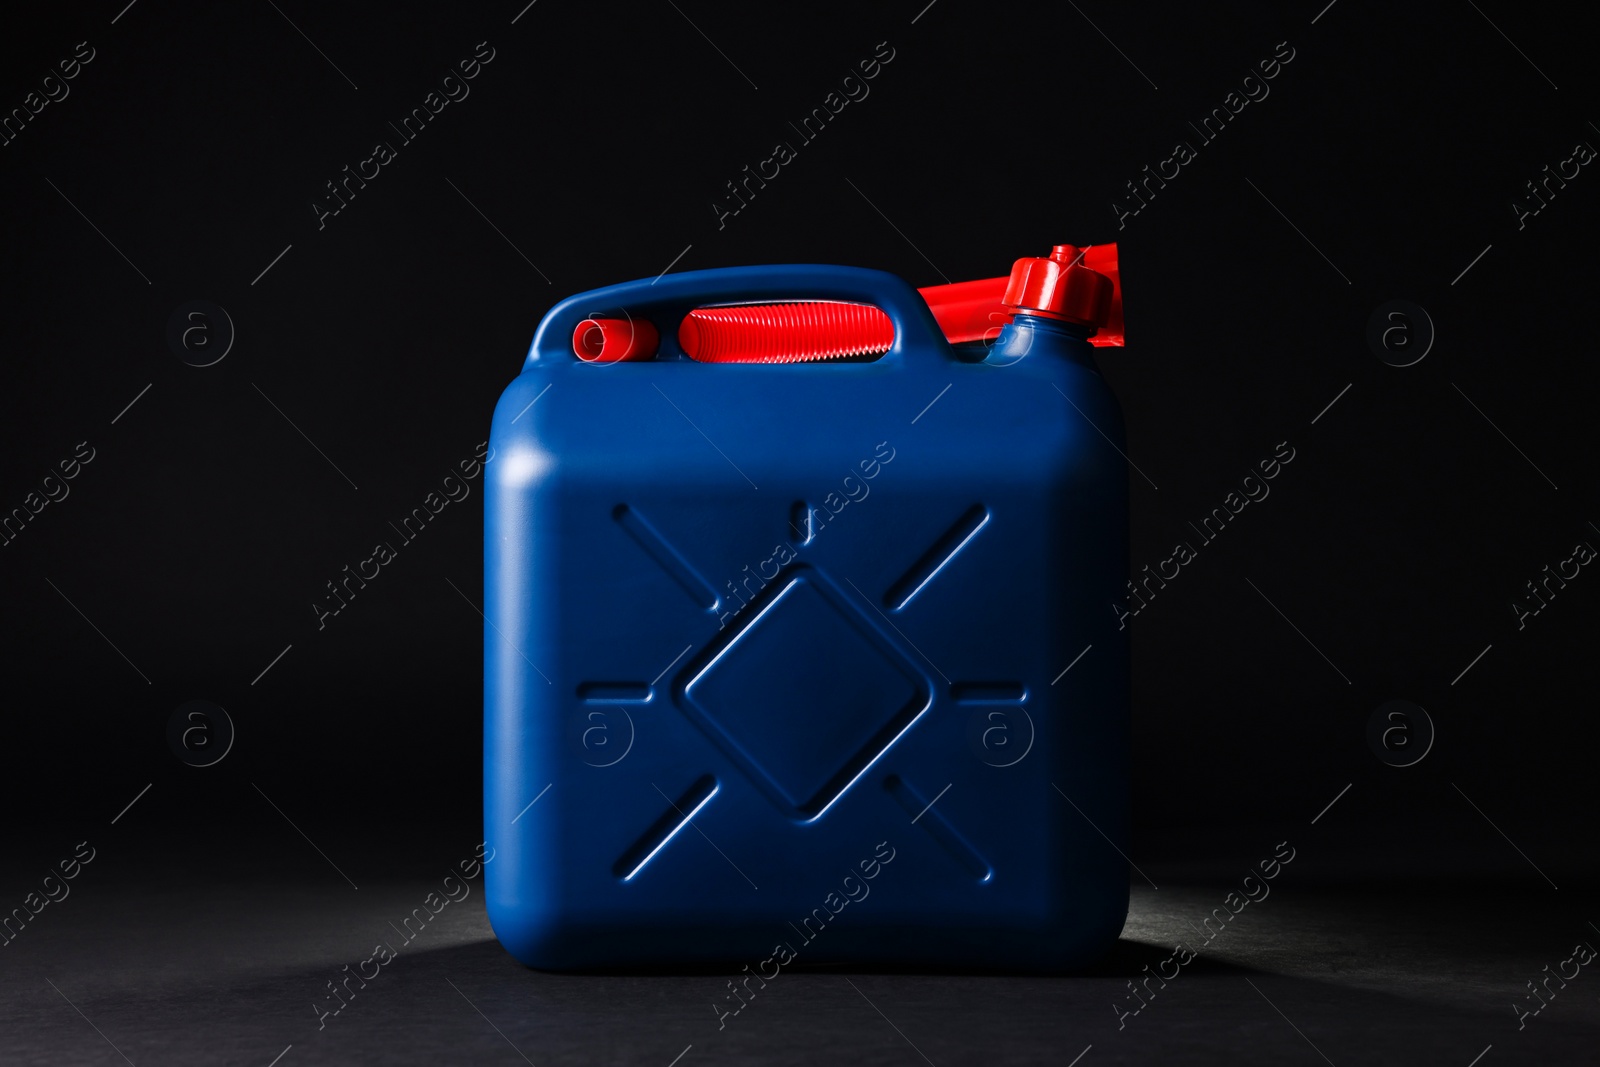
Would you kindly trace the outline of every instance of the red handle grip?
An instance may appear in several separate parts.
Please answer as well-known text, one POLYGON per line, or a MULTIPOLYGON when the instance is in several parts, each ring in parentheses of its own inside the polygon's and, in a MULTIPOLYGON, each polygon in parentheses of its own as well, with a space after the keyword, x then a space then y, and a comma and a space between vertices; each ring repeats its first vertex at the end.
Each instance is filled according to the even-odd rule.
MULTIPOLYGON (((869 305, 824 301, 798 303, 729 306, 693 309, 681 323, 678 340, 685 353, 697 361, 719 363, 784 363, 823 360, 888 351, 894 336, 889 316, 869 305)), ((1015 313, 1003 303, 1010 277, 997 277, 919 289, 945 338, 953 345, 994 339, 1015 313)), ((1106 321, 1089 339, 1097 347, 1124 345, 1121 285, 1115 243, 1088 247, 1079 258, 1082 265, 1112 280, 1112 297, 1106 321)))

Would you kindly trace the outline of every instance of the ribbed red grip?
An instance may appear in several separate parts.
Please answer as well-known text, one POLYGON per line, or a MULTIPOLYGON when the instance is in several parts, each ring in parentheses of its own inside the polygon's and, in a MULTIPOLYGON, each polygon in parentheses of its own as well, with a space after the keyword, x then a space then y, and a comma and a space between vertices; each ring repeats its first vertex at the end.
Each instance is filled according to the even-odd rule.
POLYGON ((833 301, 698 308, 688 313, 679 329, 679 342, 685 353, 697 361, 712 363, 787 363, 826 360, 887 351, 895 338, 890 318, 874 306, 833 301))
MULTIPOLYGON (((874 306, 836 301, 805 302, 700 308, 689 312, 679 327, 679 342, 685 353, 697 361, 713 363, 785 363, 817 361, 886 352, 894 341, 894 328, 888 316, 874 306)), ((997 277, 918 289, 948 342, 955 345, 994 340, 1016 310, 1005 302, 1011 278, 997 277)), ((1099 325, 1089 340, 1097 347, 1124 345, 1121 284, 1116 243, 1089 246, 1079 254, 1073 246, 1057 246, 1055 252, 1069 251, 1070 266, 1081 264, 1110 284, 1109 300, 1097 304, 1090 315, 1073 305, 1079 319, 1057 313, 1050 316, 1099 325)), ((1020 264, 1048 263, 1042 260, 1018 260, 1020 264)))

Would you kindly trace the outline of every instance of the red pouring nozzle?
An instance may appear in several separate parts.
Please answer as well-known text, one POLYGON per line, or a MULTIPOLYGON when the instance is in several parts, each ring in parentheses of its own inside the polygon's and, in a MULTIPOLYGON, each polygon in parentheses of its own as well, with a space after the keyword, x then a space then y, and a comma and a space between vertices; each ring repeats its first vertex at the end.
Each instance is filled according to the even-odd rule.
MULTIPOLYGON (((1056 245, 1049 257, 1018 260, 1011 275, 919 289, 945 338, 954 345, 994 339, 1020 307, 1031 313, 1097 328, 1089 341, 1099 347, 1124 345, 1121 288, 1115 243, 1079 249, 1070 245, 1056 245)), ((678 340, 685 353, 697 361, 720 363, 782 363, 827 360, 887 351, 895 334, 888 316, 873 306, 833 301, 812 301, 796 303, 724 306, 691 310, 679 328, 678 340)))

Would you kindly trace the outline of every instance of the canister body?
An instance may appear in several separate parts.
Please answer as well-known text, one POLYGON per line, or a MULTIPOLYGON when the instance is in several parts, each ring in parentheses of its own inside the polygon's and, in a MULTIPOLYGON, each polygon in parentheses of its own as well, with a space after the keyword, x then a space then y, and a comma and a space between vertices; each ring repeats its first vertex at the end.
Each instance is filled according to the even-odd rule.
MULTIPOLYGON (((485 474, 485 837, 495 853, 485 872, 489 917, 502 944, 528 966, 557 970, 726 961, 738 964, 851 961, 1054 971, 1089 963, 1113 943, 1126 917, 1129 701, 1127 633, 1113 619, 1127 574, 1127 480, 1120 413, 1083 340, 1066 336, 1016 358, 967 361, 910 311, 894 350, 875 362, 713 366, 679 358, 599 365, 538 350, 498 402, 485 474)), ((737 271, 707 271, 675 281, 679 301, 739 295, 737 271)))

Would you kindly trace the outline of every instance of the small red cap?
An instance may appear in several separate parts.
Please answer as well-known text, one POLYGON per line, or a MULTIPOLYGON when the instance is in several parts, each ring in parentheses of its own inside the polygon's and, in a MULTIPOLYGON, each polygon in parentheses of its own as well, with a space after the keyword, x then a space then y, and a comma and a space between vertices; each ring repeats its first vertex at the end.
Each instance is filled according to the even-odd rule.
POLYGON ((1006 307, 1042 316, 1089 326, 1098 329, 1106 324, 1111 312, 1114 285, 1111 278, 1082 265, 1083 253, 1075 245, 1056 245, 1048 258, 1022 258, 1014 263, 1002 302, 1006 307))
POLYGON ((658 347, 659 335, 652 323, 644 319, 587 318, 580 322, 574 330, 573 343, 574 354, 582 361, 604 363, 623 361, 644 361, 652 359, 658 347))

